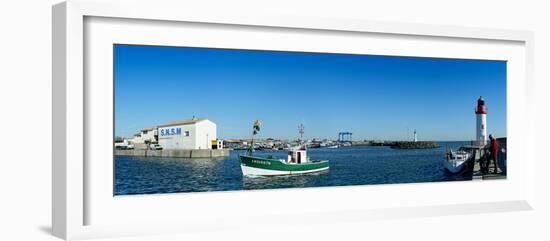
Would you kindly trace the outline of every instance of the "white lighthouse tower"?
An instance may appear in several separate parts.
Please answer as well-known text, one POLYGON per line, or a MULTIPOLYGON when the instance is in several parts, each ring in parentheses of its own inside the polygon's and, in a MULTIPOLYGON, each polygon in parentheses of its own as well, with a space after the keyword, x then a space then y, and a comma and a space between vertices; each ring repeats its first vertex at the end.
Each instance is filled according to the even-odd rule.
POLYGON ((482 146, 486 145, 488 140, 487 131, 486 117, 487 113, 487 109, 485 105, 485 101, 481 95, 477 102, 477 106, 475 111, 476 117, 476 140, 478 144, 478 145, 482 146))
POLYGON ((418 138, 417 140, 417 132, 415 128, 414 133, 414 142, 417 142, 418 138))

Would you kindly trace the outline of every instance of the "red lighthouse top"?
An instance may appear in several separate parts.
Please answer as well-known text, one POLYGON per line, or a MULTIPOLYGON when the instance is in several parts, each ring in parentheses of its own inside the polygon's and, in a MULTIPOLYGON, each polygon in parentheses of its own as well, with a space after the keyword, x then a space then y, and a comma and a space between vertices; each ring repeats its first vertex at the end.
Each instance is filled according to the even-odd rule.
POLYGON ((477 107, 475 113, 478 114, 487 114, 487 110, 485 104, 485 102, 482 96, 480 96, 479 100, 478 98, 477 107))

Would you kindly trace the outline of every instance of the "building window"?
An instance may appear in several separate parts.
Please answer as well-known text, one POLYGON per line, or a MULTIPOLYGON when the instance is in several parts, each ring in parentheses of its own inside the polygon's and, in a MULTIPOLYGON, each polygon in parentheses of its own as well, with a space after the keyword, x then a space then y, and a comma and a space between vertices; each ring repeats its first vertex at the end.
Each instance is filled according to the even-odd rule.
POLYGON ((189 131, 185 131, 184 134, 184 136, 190 136, 190 132, 189 131))

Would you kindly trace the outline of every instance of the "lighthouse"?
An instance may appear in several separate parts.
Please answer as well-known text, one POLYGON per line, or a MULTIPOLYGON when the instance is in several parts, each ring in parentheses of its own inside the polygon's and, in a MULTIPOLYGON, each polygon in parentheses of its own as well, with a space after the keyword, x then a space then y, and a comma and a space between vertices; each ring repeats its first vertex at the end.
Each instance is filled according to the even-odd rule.
POLYGON ((482 146, 486 145, 488 139, 487 132, 486 117, 487 113, 487 109, 485 105, 485 101, 481 95, 477 102, 477 106, 475 111, 476 117, 476 140, 480 146, 482 146))
POLYGON ((417 133, 415 128, 414 133, 414 142, 417 142, 418 138, 417 140, 417 133))

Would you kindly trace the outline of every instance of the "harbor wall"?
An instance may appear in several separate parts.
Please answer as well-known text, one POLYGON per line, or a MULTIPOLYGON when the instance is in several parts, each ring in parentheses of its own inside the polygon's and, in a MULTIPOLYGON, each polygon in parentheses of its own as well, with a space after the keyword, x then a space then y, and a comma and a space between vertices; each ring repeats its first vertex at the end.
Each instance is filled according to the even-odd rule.
POLYGON ((227 157, 231 154, 229 149, 208 150, 208 149, 185 150, 171 149, 167 149, 165 150, 115 150, 115 156, 132 156, 155 157, 167 157, 190 158, 206 158, 227 157))
POLYGON ((411 141, 400 141, 393 143, 390 148, 401 149, 423 149, 438 148, 439 146, 436 142, 430 141, 415 141, 417 142, 411 141))

